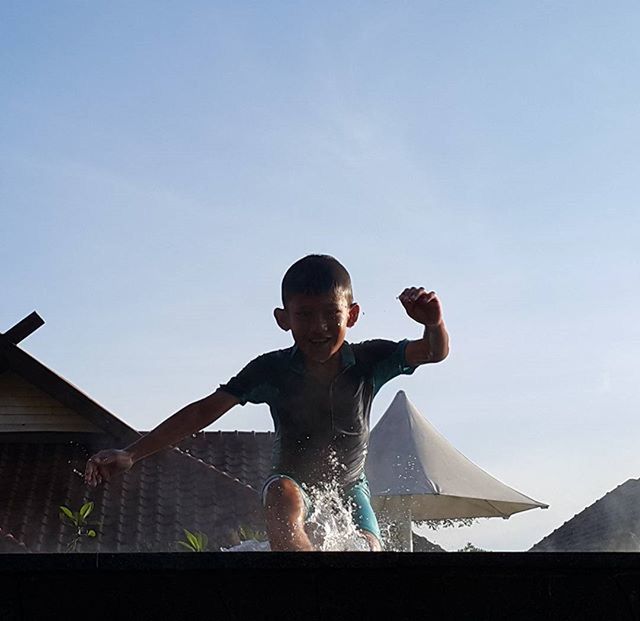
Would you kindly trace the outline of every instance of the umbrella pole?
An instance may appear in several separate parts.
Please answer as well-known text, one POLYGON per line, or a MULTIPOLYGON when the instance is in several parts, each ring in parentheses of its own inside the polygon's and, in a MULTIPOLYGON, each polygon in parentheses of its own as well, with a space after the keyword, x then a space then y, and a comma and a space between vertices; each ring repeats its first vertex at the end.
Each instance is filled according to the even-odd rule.
POLYGON ((411 508, 408 502, 404 512, 402 525, 403 533, 402 542, 404 551, 413 552, 413 545, 411 512, 411 508))
POLYGON ((383 520, 388 524, 391 537, 391 545, 394 550, 404 552, 413 552, 412 530, 411 497, 401 497, 400 502, 385 510, 383 516, 383 520))

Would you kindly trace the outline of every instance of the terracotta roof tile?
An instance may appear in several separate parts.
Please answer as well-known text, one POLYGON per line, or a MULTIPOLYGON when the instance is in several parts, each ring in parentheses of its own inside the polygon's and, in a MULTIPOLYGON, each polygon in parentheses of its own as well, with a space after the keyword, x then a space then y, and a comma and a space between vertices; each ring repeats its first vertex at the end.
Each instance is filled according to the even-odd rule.
POLYGON ((23 543, 19 541, 10 533, 8 533, 0 529, 0 554, 13 553, 23 553, 29 551, 23 543))
MULTIPOLYGON (((233 477, 198 459, 169 450, 146 459, 124 475, 97 489, 86 488, 81 475, 87 457, 96 447, 64 441, 64 433, 59 442, 1 442, 0 449, 0 528, 33 551, 63 552, 72 534, 72 528, 59 519, 59 505, 65 505, 75 511, 85 502, 92 500, 96 505, 88 521, 95 524, 100 536, 94 540, 82 539, 78 551, 160 551, 175 550, 175 541, 184 538, 183 528, 203 531, 210 537, 210 549, 237 543, 237 530, 242 525, 261 527, 261 512, 258 493, 245 484, 235 481, 233 477)), ((247 469, 247 464, 242 464, 243 474, 247 469)))
POLYGON ((182 450, 227 473, 232 477, 260 492, 264 481, 271 471, 271 455, 274 436, 273 432, 239 432, 217 432, 202 432, 184 441, 179 445, 182 450))

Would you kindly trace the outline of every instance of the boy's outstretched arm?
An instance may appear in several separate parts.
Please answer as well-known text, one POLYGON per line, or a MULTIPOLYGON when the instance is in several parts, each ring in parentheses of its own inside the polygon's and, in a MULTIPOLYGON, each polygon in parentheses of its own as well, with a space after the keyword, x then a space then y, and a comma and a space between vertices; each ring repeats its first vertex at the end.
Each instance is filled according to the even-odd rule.
POLYGON ((93 487, 105 481, 109 481, 112 476, 127 471, 138 461, 160 450, 176 443, 185 437, 202 429, 219 418, 232 407, 238 403, 237 398, 221 390, 217 391, 207 397, 186 406, 167 419, 150 432, 122 450, 114 449, 102 450, 91 457, 86 464, 84 479, 85 483, 93 487))
POLYGON ((426 292, 424 288, 411 287, 406 289, 400 294, 399 299, 410 317, 424 326, 424 334, 420 340, 411 341, 407 344, 405 355, 407 363, 412 366, 442 361, 449 354, 449 338, 443 318, 442 306, 435 292, 426 292))

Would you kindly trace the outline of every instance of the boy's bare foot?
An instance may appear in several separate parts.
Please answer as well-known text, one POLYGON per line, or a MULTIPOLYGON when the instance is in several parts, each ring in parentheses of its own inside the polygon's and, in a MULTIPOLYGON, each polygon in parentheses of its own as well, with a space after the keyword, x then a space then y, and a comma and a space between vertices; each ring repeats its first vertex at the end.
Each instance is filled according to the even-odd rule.
POLYGON ((359 533, 362 538, 366 540, 371 552, 377 552, 382 551, 382 547, 380 542, 377 537, 368 531, 361 530, 359 533))

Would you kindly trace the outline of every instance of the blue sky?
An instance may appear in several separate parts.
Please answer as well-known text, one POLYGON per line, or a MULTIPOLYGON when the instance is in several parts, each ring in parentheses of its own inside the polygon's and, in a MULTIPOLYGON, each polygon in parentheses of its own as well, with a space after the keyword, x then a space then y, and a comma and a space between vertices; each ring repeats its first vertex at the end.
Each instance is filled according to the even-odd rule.
MULTIPOLYGON (((477 464, 520 491, 550 504, 551 508, 438 535, 447 548, 469 541, 489 549, 526 549, 610 489, 638 473, 638 329, 640 113, 637 105, 640 9, 634 2, 397 2, 271 3, 226 2, 4 2, 0 10, 0 189, 1 331, 36 309, 48 322, 22 346, 133 426, 147 430, 186 403, 211 392, 257 354, 291 344, 272 319, 282 274, 294 260, 313 251, 333 254, 349 268, 364 314, 349 339, 418 337, 421 329, 407 318, 395 297, 405 286, 423 285, 440 293, 453 345, 449 360, 386 385, 373 405, 374 424, 400 388, 451 442, 477 464)), ((271 429, 267 408, 249 406, 231 411, 214 427, 225 429, 271 429)))

